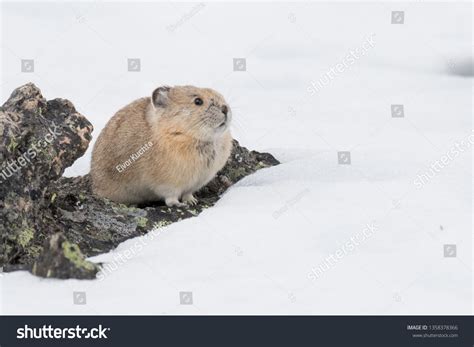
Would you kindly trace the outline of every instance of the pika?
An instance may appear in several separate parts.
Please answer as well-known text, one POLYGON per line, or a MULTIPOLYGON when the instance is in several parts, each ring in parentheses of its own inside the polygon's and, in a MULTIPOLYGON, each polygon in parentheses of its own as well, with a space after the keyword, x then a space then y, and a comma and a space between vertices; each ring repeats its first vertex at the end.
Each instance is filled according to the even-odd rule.
POLYGON ((225 164, 230 155, 233 141, 229 128, 232 116, 231 110, 222 95, 211 89, 188 86, 163 86, 155 89, 150 97, 145 97, 134 101, 118 111, 109 121, 98 137, 93 149, 91 167, 92 189, 96 195, 124 204, 137 204, 162 200, 169 206, 195 205, 197 201, 193 194, 210 181, 225 164))

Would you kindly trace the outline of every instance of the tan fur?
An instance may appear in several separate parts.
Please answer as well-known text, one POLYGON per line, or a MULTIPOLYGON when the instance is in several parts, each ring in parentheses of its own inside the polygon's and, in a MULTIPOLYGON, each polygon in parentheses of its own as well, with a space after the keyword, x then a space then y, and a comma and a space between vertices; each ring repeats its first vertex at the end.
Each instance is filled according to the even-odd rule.
POLYGON ((229 129, 231 114, 229 107, 222 96, 213 90, 188 86, 156 88, 151 97, 138 99, 120 110, 112 117, 100 134, 93 148, 91 170, 92 184, 94 193, 120 203, 142 203, 163 199, 168 206, 183 205, 179 200, 191 204, 197 203, 192 194, 208 183, 225 164, 230 154, 232 146, 232 139, 229 129), (130 160, 130 165, 121 171, 117 167, 130 160), (195 104, 195 98, 199 98, 204 102, 200 106, 195 104), (138 156, 130 157, 138 152, 142 154, 138 156), (228 108, 226 117, 224 107, 228 108))

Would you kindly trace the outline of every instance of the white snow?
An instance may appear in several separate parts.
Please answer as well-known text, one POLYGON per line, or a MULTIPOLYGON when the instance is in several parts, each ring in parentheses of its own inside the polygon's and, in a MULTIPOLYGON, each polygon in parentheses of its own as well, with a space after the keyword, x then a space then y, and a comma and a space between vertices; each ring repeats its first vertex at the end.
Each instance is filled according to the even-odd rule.
MULTIPOLYGON (((39 86, 47 99, 61 97, 69 99, 95 125, 95 137, 115 111, 135 98, 147 95, 159 84, 208 86, 221 91, 231 104, 234 115, 233 134, 245 147, 273 153, 283 164, 262 170, 233 186, 214 207, 193 218, 166 227, 149 236, 124 242, 114 251, 92 259, 108 264, 98 281, 39 279, 25 272, 4 274, 1 280, 1 314, 472 314, 472 148, 466 145, 429 180, 422 184, 416 178, 463 140, 467 145, 472 134, 472 79, 454 74, 470 67, 472 16, 470 4, 399 3, 231 4, 207 3, 203 6, 180 3, 145 4, 93 2, 89 3, 2 3, 2 101, 18 86, 31 80, 39 86), (353 50, 361 46, 374 33, 374 43, 364 55, 345 68, 317 93, 311 94, 307 89, 353 50), (336 253, 341 257, 316 279, 310 273, 336 253), (20 59, 35 59, 35 73, 20 73, 20 59), (247 72, 232 72, 233 58, 246 57, 247 72), (405 10, 405 24, 390 24, 392 10, 405 10), (127 72, 127 58, 141 58, 141 72, 127 72), (391 118, 391 104, 404 104, 405 118, 391 118), (338 165, 338 150, 351 152, 351 165, 338 165), (74 291, 86 291, 87 305, 73 305, 74 291), (180 305, 180 291, 192 291, 194 305, 180 305), (444 244, 457 246, 457 257, 443 257, 444 244), (377 226, 362 242, 357 241, 370 224, 377 226), (166 28, 175 25, 173 34, 166 28)), ((65 172, 70 176, 88 173, 90 151, 65 172)))

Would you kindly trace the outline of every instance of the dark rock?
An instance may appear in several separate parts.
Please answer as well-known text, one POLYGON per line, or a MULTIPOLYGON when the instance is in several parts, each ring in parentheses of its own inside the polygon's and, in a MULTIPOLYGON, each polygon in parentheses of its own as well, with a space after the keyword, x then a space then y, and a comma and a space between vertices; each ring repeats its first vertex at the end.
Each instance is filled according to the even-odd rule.
POLYGON ((41 253, 34 262, 31 270, 32 274, 42 277, 66 279, 70 278, 85 279, 94 279, 99 269, 96 264, 86 261, 77 244, 72 243, 66 239, 62 233, 56 233, 48 238, 41 253))
POLYGON ((182 208, 170 208, 161 203, 144 206, 128 206, 100 198, 92 194, 89 175, 71 178, 61 177, 65 169, 69 166, 87 150, 93 128, 86 118, 77 112, 70 101, 62 99, 46 101, 37 87, 32 84, 28 84, 15 90, 9 99, 0 109, 0 132, 3 136, 0 140, 0 183, 0 266, 6 271, 29 269, 33 274, 44 277, 71 278, 93 278, 98 270, 93 264, 85 261, 82 255, 88 257, 109 251, 127 239, 145 234, 151 230, 197 215, 204 209, 214 205, 221 195, 234 183, 257 170, 280 164, 271 154, 249 151, 234 140, 233 152, 226 165, 209 184, 198 192, 199 203, 195 206, 182 208))
POLYGON ((45 197, 48 185, 58 179, 69 166, 87 150, 93 128, 86 118, 77 112, 71 102, 61 99, 46 101, 37 87, 30 83, 15 89, 9 99, 0 109, 0 221, 0 266, 4 264, 18 264, 31 263, 39 255, 45 238, 50 234, 61 229, 57 223, 48 218, 48 201, 45 197))

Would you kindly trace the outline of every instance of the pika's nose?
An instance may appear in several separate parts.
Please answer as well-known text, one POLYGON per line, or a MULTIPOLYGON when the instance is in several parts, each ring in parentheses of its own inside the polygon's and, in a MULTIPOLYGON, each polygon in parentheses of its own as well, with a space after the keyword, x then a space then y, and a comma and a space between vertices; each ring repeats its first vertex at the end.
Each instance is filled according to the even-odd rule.
POLYGON ((227 116, 228 111, 228 107, 225 105, 223 105, 221 109, 224 114, 225 115, 227 116))

